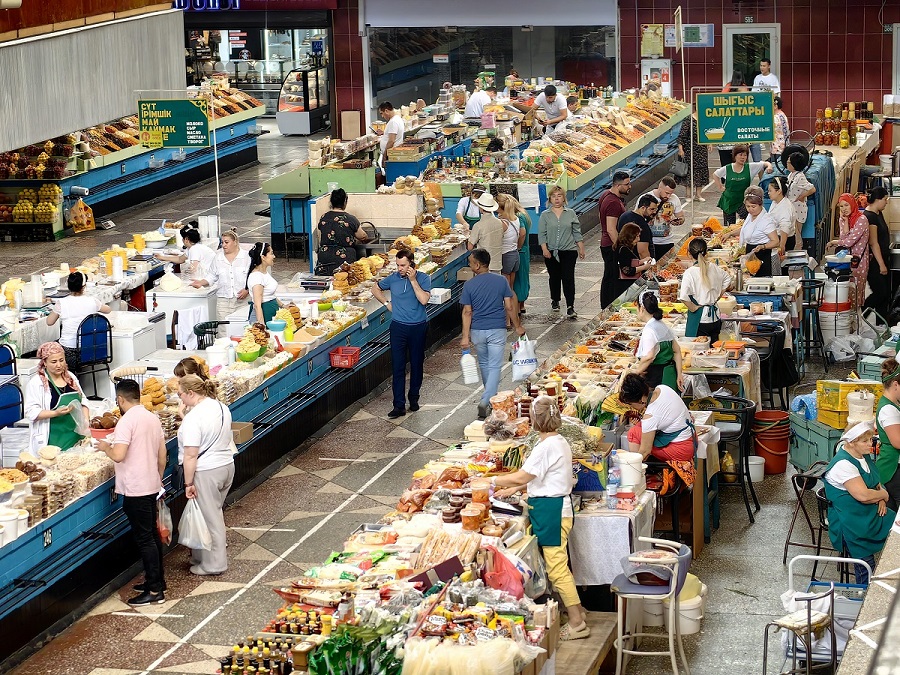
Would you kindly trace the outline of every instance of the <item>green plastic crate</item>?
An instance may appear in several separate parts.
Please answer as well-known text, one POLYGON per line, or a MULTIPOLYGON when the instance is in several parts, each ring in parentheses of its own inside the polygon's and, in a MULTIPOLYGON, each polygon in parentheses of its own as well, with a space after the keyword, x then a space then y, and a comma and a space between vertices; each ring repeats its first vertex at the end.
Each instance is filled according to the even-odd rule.
POLYGON ((789 448, 789 460, 799 471, 805 471, 814 463, 818 461, 830 461, 834 455, 836 446, 843 431, 821 423, 815 420, 807 420, 803 414, 793 412, 789 414, 792 434, 789 448))

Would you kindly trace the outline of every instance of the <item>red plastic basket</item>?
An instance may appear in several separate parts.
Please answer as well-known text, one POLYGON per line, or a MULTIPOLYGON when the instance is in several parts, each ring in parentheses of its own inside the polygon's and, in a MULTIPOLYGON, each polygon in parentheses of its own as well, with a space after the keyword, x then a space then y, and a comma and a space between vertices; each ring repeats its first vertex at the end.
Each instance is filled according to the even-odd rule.
POLYGON ((360 356, 360 348, 356 347, 337 347, 329 352, 331 366, 338 368, 352 368, 358 363, 360 356))

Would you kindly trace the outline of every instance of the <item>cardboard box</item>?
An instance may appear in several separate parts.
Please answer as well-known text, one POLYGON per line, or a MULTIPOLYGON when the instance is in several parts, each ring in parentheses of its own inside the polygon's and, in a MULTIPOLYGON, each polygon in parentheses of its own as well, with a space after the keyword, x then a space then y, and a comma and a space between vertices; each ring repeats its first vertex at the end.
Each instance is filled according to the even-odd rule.
POLYGON ((430 292, 429 304, 443 304, 449 302, 451 298, 451 289, 447 288, 441 288, 432 288, 430 292))
POLYGON ((474 273, 471 268, 467 267, 463 267, 458 270, 457 275, 457 281, 461 281, 464 282, 474 278, 474 273))
POLYGON ((245 443, 251 440, 253 436, 253 424, 249 422, 233 422, 232 425, 233 439, 235 444, 238 445, 245 443))
POLYGON ((880 381, 858 380, 841 381, 837 380, 817 380, 817 400, 818 408, 832 411, 847 412, 849 409, 847 401, 847 394, 859 390, 868 390, 873 394, 876 401, 883 395, 883 385, 880 381))

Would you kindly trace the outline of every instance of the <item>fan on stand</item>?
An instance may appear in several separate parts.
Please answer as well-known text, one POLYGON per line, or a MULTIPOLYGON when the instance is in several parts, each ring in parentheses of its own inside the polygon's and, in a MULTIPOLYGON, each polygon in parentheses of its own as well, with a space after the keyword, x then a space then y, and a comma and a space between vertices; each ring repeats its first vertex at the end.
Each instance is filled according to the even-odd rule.
POLYGON ((779 155, 774 155, 774 163, 776 167, 785 173, 790 173, 787 164, 789 157, 793 154, 799 152, 804 158, 804 165, 801 167, 793 167, 799 171, 804 171, 810 167, 810 158, 815 149, 815 139, 809 132, 802 130, 791 131, 785 141, 785 150, 779 155))

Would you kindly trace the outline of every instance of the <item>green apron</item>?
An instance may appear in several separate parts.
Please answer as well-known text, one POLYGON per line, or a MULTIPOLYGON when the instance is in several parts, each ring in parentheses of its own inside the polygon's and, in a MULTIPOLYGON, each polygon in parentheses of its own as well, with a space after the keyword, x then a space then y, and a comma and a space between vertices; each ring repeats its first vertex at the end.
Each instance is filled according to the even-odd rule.
MULTIPOLYGON (((264 318, 260 323, 267 323, 273 319, 279 308, 277 299, 273 299, 262 303, 261 308, 263 312, 264 318)), ((248 315, 248 319, 253 316, 253 304, 251 300, 250 305, 250 310, 248 315)), ((260 322, 259 318, 257 316, 257 322, 260 322)))
POLYGON ((665 384, 677 392, 679 389, 677 381, 677 370, 675 366, 673 345, 672 341, 659 342, 659 351, 655 358, 648 368, 645 374, 645 378, 652 389, 661 384, 665 384))
POLYGON ((686 426, 672 432, 667 432, 657 431, 654 437, 653 446, 659 448, 666 447, 671 443, 682 433, 687 429, 691 429, 692 433, 692 438, 695 452, 698 444, 697 436, 694 424, 690 419, 685 419, 686 426))
MULTIPOLYGON (((74 417, 70 414, 58 417, 51 418, 48 444, 56 446, 63 450, 67 450, 78 444, 84 437, 75 432, 76 424, 74 417)), ((50 384, 60 394, 56 409, 64 408, 71 403, 81 404, 81 395, 77 392, 62 393, 58 387, 49 379, 50 384)))
POLYGON ((563 500, 569 497, 541 497, 529 496, 528 501, 528 513, 533 532, 540 546, 545 547, 561 546, 561 533, 563 500))
MULTIPOLYGON (((884 429, 879 422, 877 428, 878 435, 880 442, 880 448, 878 456, 875 463, 878 471, 881 482, 885 484, 889 482, 897 470, 900 459, 900 451, 893 447, 884 429)), ((878 415, 883 407, 890 405, 900 410, 899 406, 886 397, 882 396, 878 403, 876 411, 876 420, 878 419, 878 415)))
POLYGON ((468 215, 471 209, 471 207, 474 203, 474 199, 470 197, 470 201, 465 210, 463 214, 463 218, 466 222, 470 229, 480 220, 481 216, 480 209, 476 206, 476 212, 475 216, 468 215))
MULTIPOLYGON (((881 551, 890 532, 896 513, 889 509, 884 516, 878 516, 878 504, 863 504, 856 500, 848 491, 838 489, 825 480, 825 494, 831 505, 828 510, 829 537, 835 550, 841 552, 845 546, 852 558, 865 558, 881 551)), ((858 460, 841 447, 829 464, 826 475, 839 460, 848 460, 857 467, 866 486, 870 489, 876 489, 880 483, 875 464, 870 458, 858 460), (869 469, 868 473, 862 469, 861 461, 865 461, 869 469)))
POLYGON ((752 184, 752 178, 750 171, 749 163, 745 163, 743 171, 739 174, 733 170, 733 163, 729 163, 726 168, 726 176, 725 187, 717 205, 725 214, 732 214, 738 211, 744 201, 744 191, 752 184))
MULTIPOLYGON (((685 337, 697 337, 703 314, 706 307, 710 308, 712 317, 714 317, 713 322, 718 321, 718 308, 714 303, 713 305, 701 306, 695 311, 689 311, 686 324, 685 337)), ((690 301, 696 305, 699 305, 693 295, 688 295, 690 301)))

